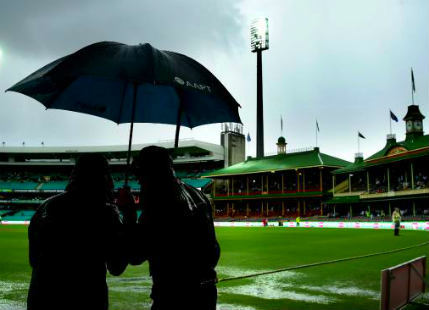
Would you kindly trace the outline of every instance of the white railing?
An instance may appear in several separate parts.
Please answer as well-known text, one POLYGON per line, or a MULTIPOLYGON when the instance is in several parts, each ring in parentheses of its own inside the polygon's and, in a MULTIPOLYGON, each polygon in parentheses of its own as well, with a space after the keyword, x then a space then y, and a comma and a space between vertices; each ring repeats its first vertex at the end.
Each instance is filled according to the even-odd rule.
MULTIPOLYGON (((286 150, 286 154, 296 153, 312 151, 316 148, 314 147, 301 147, 303 148, 287 149, 286 150)), ((266 152, 265 155, 266 156, 278 155, 278 153, 276 152, 266 152)))

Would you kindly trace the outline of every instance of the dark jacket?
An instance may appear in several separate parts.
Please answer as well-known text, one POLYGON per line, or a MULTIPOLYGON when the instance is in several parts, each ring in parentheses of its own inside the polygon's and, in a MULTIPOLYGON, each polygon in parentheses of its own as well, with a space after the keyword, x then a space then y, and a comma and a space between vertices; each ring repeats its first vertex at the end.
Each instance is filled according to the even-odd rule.
POLYGON ((153 279, 152 298, 154 302, 152 309, 214 309, 216 302, 216 289, 215 285, 216 277, 215 267, 220 257, 220 249, 215 235, 211 204, 202 192, 177 180, 173 188, 168 185, 158 187, 143 195, 143 211, 139 220, 136 245, 136 251, 133 263, 141 263, 145 260, 149 260, 150 273, 153 279))
POLYGON ((27 306, 29 310, 72 309, 97 309, 104 310, 108 308, 108 294, 106 280, 106 266, 112 275, 120 275, 126 267, 128 259, 125 255, 121 219, 116 207, 101 200, 97 200, 88 195, 74 191, 70 191, 56 196, 44 202, 39 208, 31 220, 28 233, 29 239, 29 259, 33 271, 28 295, 27 306))

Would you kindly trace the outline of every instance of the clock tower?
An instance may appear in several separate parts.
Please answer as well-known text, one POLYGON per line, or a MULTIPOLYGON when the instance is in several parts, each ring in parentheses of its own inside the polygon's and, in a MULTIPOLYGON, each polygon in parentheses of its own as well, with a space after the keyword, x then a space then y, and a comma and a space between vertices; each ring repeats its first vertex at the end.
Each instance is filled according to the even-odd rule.
POLYGON ((408 105, 408 110, 406 115, 403 119, 406 123, 406 138, 407 140, 416 138, 423 135, 423 120, 425 117, 420 111, 418 105, 410 105, 409 107, 408 105))

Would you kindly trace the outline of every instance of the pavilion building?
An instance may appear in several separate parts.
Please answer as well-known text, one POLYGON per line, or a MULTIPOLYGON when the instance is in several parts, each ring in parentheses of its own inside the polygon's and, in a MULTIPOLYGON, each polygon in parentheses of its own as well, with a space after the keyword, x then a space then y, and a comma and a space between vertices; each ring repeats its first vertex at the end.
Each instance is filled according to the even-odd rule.
POLYGON ((333 198, 328 203, 330 209, 336 214, 354 216, 365 215, 368 211, 373 216, 390 216, 394 208, 398 207, 404 216, 429 216, 429 135, 424 135, 422 122, 425 117, 421 113, 418 105, 410 105, 404 119, 406 126, 406 137, 404 141, 397 142, 395 135, 388 134, 385 146, 379 151, 364 160, 362 154, 356 154, 355 162, 343 168, 333 171, 333 198))
POLYGON ((277 155, 260 158, 249 158, 245 161, 228 167, 211 172, 203 176, 213 179, 211 195, 215 205, 215 217, 231 217, 236 218, 261 217, 287 217, 323 215, 323 203, 332 197, 331 188, 331 171, 344 167, 350 164, 346 161, 320 152, 319 147, 293 151, 286 151, 286 141, 284 137, 279 137, 277 144, 277 155))

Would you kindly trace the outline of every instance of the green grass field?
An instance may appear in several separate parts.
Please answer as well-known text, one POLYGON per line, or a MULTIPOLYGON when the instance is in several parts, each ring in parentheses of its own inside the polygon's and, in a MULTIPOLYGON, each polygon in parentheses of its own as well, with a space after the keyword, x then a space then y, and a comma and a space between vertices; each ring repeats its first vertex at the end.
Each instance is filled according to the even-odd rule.
MULTIPOLYGON (((379 309, 380 270, 423 255, 429 256, 429 245, 401 252, 358 260, 280 273, 241 280, 219 283, 218 309, 244 310, 263 309, 342 309, 379 309)), ((217 269, 219 278, 237 276, 262 271, 266 271, 290 266, 389 250, 429 241, 429 233, 420 231, 402 231, 400 237, 393 237, 393 231, 372 230, 262 227, 255 228, 217 228, 217 236, 223 252, 217 269)), ((24 309, 30 271, 28 262, 27 226, 0 226, 0 309, 24 309)), ((151 283, 147 263, 141 266, 129 267, 121 277, 108 277, 111 308, 117 310, 146 309, 150 308, 149 296, 151 283)), ((422 302, 429 303, 429 296, 426 292, 422 302)), ((407 308, 412 309, 421 309, 425 307, 416 305, 407 308)))

